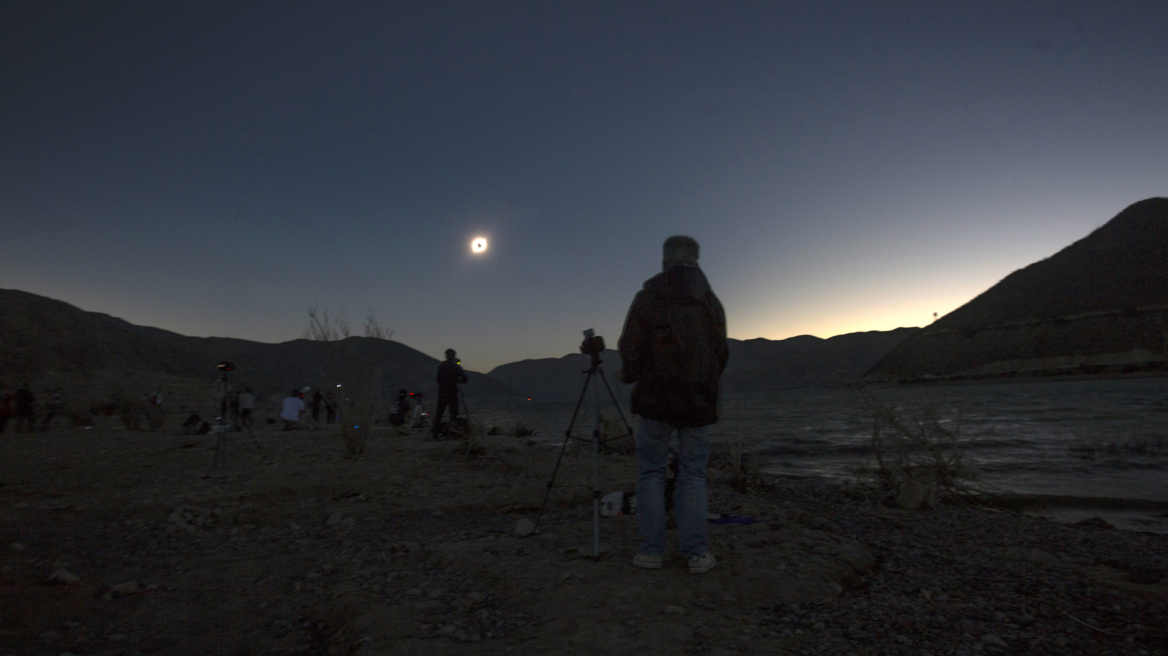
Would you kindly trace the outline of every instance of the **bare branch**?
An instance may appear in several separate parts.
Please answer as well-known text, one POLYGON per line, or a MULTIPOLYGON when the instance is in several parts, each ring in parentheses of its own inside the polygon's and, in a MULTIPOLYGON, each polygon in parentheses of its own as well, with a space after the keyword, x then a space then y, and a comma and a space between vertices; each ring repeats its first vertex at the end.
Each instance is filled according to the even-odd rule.
POLYGON ((368 315, 364 321, 363 327, 365 336, 373 338, 391 340, 394 333, 393 330, 382 326, 371 307, 368 307, 368 315))

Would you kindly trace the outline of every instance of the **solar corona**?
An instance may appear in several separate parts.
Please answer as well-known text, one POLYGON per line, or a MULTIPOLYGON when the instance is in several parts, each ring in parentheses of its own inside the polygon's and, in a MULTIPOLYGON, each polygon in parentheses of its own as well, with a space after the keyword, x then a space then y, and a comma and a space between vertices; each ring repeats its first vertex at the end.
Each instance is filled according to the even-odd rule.
POLYGON ((471 244, 471 248, 472 252, 477 253, 482 253, 486 251, 488 246, 486 238, 479 237, 474 239, 471 244))

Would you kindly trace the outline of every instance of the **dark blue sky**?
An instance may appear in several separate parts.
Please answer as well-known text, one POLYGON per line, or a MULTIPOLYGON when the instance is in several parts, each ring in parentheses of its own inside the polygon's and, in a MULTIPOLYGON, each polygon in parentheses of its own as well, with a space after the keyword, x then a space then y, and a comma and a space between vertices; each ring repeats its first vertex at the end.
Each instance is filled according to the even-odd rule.
POLYGON ((356 327, 370 305, 402 342, 436 356, 453 345, 472 369, 570 352, 588 326, 615 341, 634 291, 660 268, 660 243, 671 234, 690 234, 702 242, 702 265, 726 308, 731 336, 780 338, 921 325, 959 306, 1013 270, 1058 251, 1138 199, 1168 194, 1168 2, 932 3, 409 3, 8 3, 0 4, 0 287, 23 289, 144 324, 190 334, 281 341, 300 336, 309 304, 343 311, 356 327), (486 256, 471 256, 469 240, 482 234, 492 241, 486 256))

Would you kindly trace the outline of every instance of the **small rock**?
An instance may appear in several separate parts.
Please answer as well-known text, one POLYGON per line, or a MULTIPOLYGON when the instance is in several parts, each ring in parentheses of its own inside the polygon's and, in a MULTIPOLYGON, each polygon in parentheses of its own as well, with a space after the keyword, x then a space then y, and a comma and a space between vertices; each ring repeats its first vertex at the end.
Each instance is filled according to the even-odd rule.
POLYGON ((473 606, 475 603, 468 598, 461 598, 456 600, 455 600, 453 604, 456 609, 463 612, 468 612, 473 606))
POLYGON ((120 642, 125 640, 127 636, 124 634, 117 633, 115 634, 108 635, 108 639, 113 642, 120 642))
POLYGON ((1007 647, 1007 643, 1001 638, 991 633, 987 633, 981 637, 981 642, 984 644, 1003 648, 1007 647))
POLYGON ((431 599, 437 599, 443 595, 443 590, 435 588, 431 590, 427 593, 427 597, 431 599))
POLYGON ((468 594, 468 598, 472 601, 476 603, 482 602, 485 598, 485 595, 477 591, 473 591, 468 594))
POLYGON ((78 576, 67 570, 62 568, 55 571, 48 577, 48 581, 57 583, 66 584, 76 583, 80 580, 78 576))
POLYGON ((346 527, 350 527, 356 525, 356 519, 352 517, 346 517, 341 522, 341 526, 346 527))
POLYGON ((26 548, 23 544, 18 542, 10 543, 10 549, 13 551, 22 551, 26 548))
POLYGON ((439 632, 444 635, 449 635, 454 634, 457 629, 453 624, 442 627, 439 632))
POLYGON ((1076 522, 1074 525, 1080 527, 1107 529, 1112 529, 1115 527, 1105 520, 1098 516, 1096 516, 1076 522))
POLYGON ((681 607, 676 605, 666 605, 662 611, 666 614, 684 614, 685 610, 681 607))
POLYGON ((344 518, 343 512, 338 511, 331 514, 330 515, 325 522, 326 526, 337 526, 341 524, 344 518))
POLYGON ((535 530, 535 523, 526 518, 520 518, 516 523, 514 531, 514 535, 517 537, 526 537, 532 534, 535 530))
POLYGON ((293 521, 289 521, 289 527, 292 531, 297 532, 303 530, 303 527, 299 524, 293 521))
POLYGON ((418 588, 410 588, 405 591, 406 596, 422 596, 422 591, 418 588))
POLYGON ((137 581, 129 581, 112 586, 110 591, 117 595, 129 595, 138 593, 140 589, 137 581))

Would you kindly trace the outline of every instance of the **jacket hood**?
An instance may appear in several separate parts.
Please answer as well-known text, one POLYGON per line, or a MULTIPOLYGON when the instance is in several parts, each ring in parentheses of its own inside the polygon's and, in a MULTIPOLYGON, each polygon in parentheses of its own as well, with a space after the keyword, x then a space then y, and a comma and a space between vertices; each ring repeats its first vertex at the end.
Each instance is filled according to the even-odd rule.
POLYGON ((709 284, 700 268, 681 265, 673 265, 646 281, 642 287, 645 291, 662 296, 673 302, 681 304, 700 303, 711 291, 709 284))

